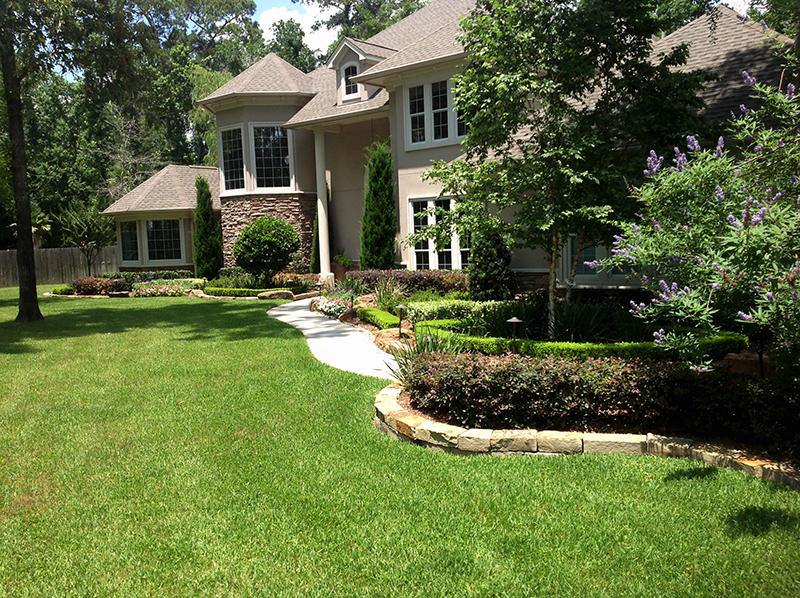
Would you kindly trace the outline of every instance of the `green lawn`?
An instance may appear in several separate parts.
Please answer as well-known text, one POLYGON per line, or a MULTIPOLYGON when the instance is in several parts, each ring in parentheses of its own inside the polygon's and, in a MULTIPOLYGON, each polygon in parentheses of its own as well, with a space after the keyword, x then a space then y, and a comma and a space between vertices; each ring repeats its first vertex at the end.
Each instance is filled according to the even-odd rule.
POLYGON ((266 316, 267 302, 187 299, 41 300, 45 322, 16 325, 16 290, 3 288, 0 293, 0 596, 266 596, 421 596, 637 596, 800 596, 800 493, 731 470, 709 468, 684 460, 596 455, 549 458, 471 458, 442 454, 392 440, 371 427, 372 402, 384 382, 338 371, 314 361, 300 333, 266 316))

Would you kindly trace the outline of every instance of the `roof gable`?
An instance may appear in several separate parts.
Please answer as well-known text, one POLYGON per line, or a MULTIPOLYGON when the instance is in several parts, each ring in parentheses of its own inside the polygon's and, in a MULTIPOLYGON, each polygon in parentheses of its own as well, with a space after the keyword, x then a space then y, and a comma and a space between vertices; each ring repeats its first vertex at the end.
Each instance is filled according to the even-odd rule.
POLYGON ((195 210, 196 206, 196 195, 195 178, 200 175, 208 180, 212 196, 212 205, 215 210, 221 210, 219 194, 219 169, 214 167, 169 165, 164 168, 115 202, 101 213, 108 215, 116 215, 157 211, 195 210))

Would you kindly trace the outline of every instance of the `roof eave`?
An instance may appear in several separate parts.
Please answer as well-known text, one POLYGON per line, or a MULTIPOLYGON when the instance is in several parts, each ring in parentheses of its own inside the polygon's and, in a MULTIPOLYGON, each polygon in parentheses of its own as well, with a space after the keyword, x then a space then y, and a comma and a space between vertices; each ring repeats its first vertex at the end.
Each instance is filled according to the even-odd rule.
POLYGON ((367 71, 351 78, 352 80, 361 83, 367 83, 383 87, 388 79, 400 76, 407 72, 439 65, 445 63, 455 61, 460 61, 467 56, 467 52, 463 51, 460 52, 438 57, 434 59, 412 63, 393 68, 381 70, 372 74, 367 71))
POLYGON ((266 91, 262 92, 234 92, 219 96, 205 98, 197 101, 196 103, 214 115, 220 104, 230 103, 234 104, 248 98, 252 99, 273 98, 271 99, 280 98, 306 100, 313 98, 317 92, 289 91, 266 91))
POLYGON ((324 127, 345 125, 372 120, 376 117, 384 113, 388 114, 389 108, 388 103, 379 107, 351 113, 343 115, 336 115, 301 121, 292 123, 291 121, 287 122, 284 126, 290 129, 311 129, 319 127, 324 128, 324 127))

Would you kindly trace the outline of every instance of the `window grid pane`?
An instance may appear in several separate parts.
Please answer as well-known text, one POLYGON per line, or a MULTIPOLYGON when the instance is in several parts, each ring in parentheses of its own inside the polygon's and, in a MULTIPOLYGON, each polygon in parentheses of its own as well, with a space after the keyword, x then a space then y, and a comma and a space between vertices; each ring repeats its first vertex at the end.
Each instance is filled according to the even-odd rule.
POLYGON ((226 190, 237 189, 241 189, 245 187, 244 178, 244 168, 242 142, 242 134, 240 128, 221 132, 223 164, 223 170, 226 190))
MULTIPOLYGON (((591 262, 596 260, 596 246, 592 244, 588 245, 585 245, 581 251, 576 270, 576 275, 583 275, 596 276, 597 271, 584 264, 585 260, 591 262)), ((575 240, 572 248, 573 254, 577 250, 578 242, 579 241, 575 240)))
POLYGON ((463 269, 470 265, 470 250, 471 242, 470 235, 468 234, 463 238, 459 237, 460 254, 461 262, 460 267, 463 269))
POLYGON ((411 139, 412 143, 425 142, 424 91, 424 86, 409 87, 409 113, 411 116, 411 139))
POLYGON ((462 137, 467 134, 468 128, 467 124, 464 119, 462 111, 458 110, 456 113, 457 121, 457 136, 462 137))
POLYGON ((289 153, 288 132, 282 127, 254 127, 253 131, 256 167, 256 187, 265 188, 289 187, 291 183, 289 161, 289 153))
MULTIPOLYGON (((426 239, 419 242, 415 245, 415 265, 417 270, 426 270, 430 269, 430 258, 429 251, 430 241, 426 239)), ((415 232, 418 231, 428 224, 428 216, 426 212, 428 206, 426 201, 412 203, 413 215, 413 227, 415 232)))
POLYGON ((359 73, 356 66, 350 66, 345 69, 344 73, 345 85, 345 95, 354 95, 358 93, 358 88, 357 83, 351 81, 350 78, 355 76, 359 73))
POLYGON ((123 261, 139 261, 138 247, 137 223, 133 221, 120 222, 121 249, 123 261))
POLYGON ((147 232, 148 254, 150 260, 177 260, 181 259, 180 231, 178 220, 158 220, 156 221, 147 221, 147 232))
POLYGON ((432 97, 433 129, 433 135, 434 139, 446 139, 448 136, 448 100, 447 81, 440 81, 431 85, 432 97))

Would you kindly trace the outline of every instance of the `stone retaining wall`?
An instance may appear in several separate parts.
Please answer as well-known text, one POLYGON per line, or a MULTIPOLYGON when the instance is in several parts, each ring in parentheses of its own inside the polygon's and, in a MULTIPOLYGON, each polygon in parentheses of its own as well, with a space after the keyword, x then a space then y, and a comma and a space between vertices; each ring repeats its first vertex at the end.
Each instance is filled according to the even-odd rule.
POLYGON ((267 195, 249 195, 226 197, 221 197, 224 266, 234 266, 233 244, 244 227, 261 217, 267 216, 280 218, 290 223, 301 237, 301 252, 308 257, 311 253, 313 230, 313 222, 316 210, 316 194, 295 193, 295 194, 267 195))
POLYGON ((377 429, 396 439, 417 444, 433 450, 466 455, 485 454, 496 456, 526 455, 533 456, 554 456, 573 453, 607 453, 633 455, 649 455, 686 458, 714 466, 738 469, 759 478, 800 489, 800 475, 791 465, 747 458, 744 452, 699 442, 688 438, 668 437, 651 434, 608 434, 552 431, 471 429, 434 422, 414 414, 403 408, 397 401, 401 392, 400 388, 386 387, 376 396, 374 424, 377 429))

